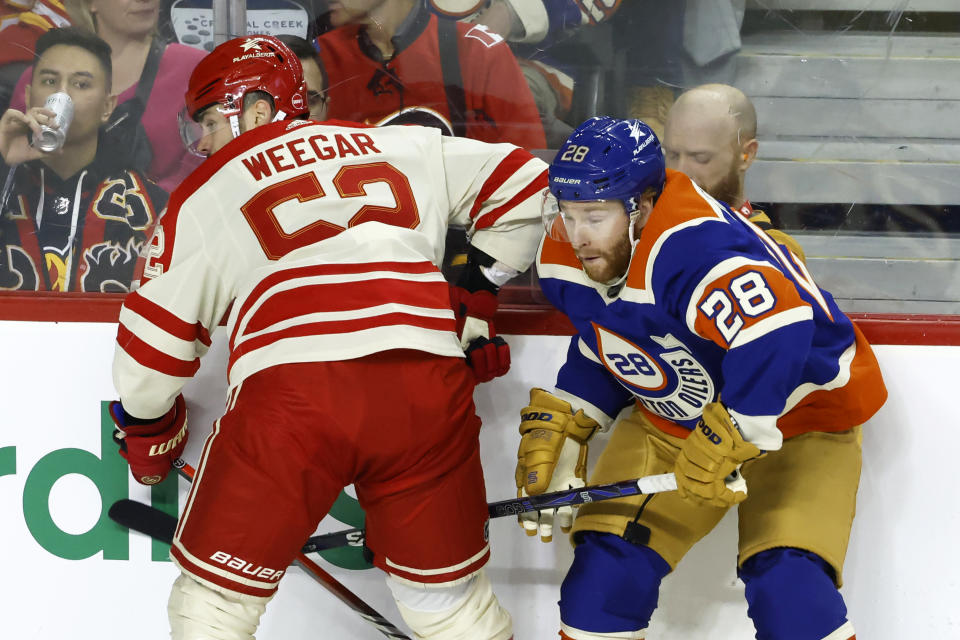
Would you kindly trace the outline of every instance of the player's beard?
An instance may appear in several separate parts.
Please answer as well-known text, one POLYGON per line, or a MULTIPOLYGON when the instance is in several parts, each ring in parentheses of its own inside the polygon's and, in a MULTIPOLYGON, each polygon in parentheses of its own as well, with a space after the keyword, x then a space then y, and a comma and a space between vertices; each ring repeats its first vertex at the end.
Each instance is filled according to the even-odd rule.
POLYGON ((731 164, 730 169, 727 174, 716 183, 712 185, 701 185, 704 190, 713 197, 718 200, 726 203, 735 208, 739 206, 741 197, 740 175, 735 164, 731 164))
POLYGON ((633 247, 626 233, 615 246, 600 255, 600 260, 588 263, 581 262, 585 272, 591 280, 600 283, 606 283, 619 278, 625 274, 629 266, 633 247))

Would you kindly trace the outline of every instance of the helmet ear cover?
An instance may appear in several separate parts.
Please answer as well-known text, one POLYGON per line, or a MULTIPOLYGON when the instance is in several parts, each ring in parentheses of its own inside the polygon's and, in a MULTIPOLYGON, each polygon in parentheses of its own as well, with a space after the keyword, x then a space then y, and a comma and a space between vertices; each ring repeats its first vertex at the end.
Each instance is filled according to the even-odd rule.
POLYGON ((216 104, 223 115, 229 118, 242 113, 244 96, 260 90, 272 98, 277 119, 286 119, 308 115, 309 111, 306 88, 300 59, 282 42, 273 36, 259 35, 232 39, 223 43, 202 59, 190 76, 185 98, 188 114, 195 120, 204 109, 216 104))
POLYGON ((665 182, 665 164, 660 143, 655 134, 644 122, 635 119, 621 120, 605 116, 588 119, 572 133, 561 147, 549 170, 549 190, 557 200, 583 201, 616 199, 621 201, 628 215, 637 210, 642 195, 652 186, 658 196, 665 182))

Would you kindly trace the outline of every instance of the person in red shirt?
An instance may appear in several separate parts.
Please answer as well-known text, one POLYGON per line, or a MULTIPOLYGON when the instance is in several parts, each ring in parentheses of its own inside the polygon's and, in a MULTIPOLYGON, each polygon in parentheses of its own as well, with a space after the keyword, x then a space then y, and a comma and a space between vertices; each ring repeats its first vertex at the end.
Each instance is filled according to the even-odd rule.
POLYGON ((328 21, 335 28, 316 39, 330 79, 330 118, 377 124, 404 122, 431 123, 450 134, 490 142, 509 142, 525 148, 546 148, 544 131, 531 93, 516 60, 503 38, 482 26, 442 20, 430 12, 421 0, 342 0, 331 3, 328 21))

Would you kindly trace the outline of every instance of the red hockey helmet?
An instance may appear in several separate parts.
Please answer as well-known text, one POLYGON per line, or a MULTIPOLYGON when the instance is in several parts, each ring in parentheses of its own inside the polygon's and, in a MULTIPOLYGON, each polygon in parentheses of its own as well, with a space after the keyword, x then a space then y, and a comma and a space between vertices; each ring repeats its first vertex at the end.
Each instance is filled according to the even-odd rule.
POLYGON ((300 60, 287 46, 274 36, 257 35, 232 39, 218 46, 199 62, 190 77, 185 98, 188 115, 195 119, 200 112, 211 105, 217 104, 221 113, 228 117, 239 114, 243 107, 243 96, 252 91, 264 91, 272 97, 277 111, 276 121, 309 114, 307 92, 300 60))

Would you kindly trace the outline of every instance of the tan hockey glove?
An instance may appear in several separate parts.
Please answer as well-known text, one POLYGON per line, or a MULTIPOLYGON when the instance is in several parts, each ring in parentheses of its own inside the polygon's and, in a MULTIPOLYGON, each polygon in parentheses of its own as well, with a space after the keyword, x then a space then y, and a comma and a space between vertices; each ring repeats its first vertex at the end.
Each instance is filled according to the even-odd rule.
MULTIPOLYGON (((522 437, 518 452, 518 463, 516 469, 516 483, 519 496, 541 494, 545 492, 584 486, 586 480, 587 442, 600 425, 580 410, 574 414, 569 403, 542 389, 535 388, 530 391, 530 405, 524 408, 521 415, 522 420, 519 430, 522 437)), ((572 526, 573 512, 570 506, 555 510, 525 513, 519 517, 527 535, 534 536, 539 532, 544 543, 551 541, 555 515, 562 532, 568 532, 572 526)))
POLYGON ((744 501, 747 496, 746 490, 734 491, 725 482, 728 476, 744 462, 762 455, 761 450, 745 440, 730 415, 720 402, 714 402, 705 407, 701 421, 685 441, 677 458, 674 469, 679 493, 683 498, 703 506, 729 507, 744 501))

